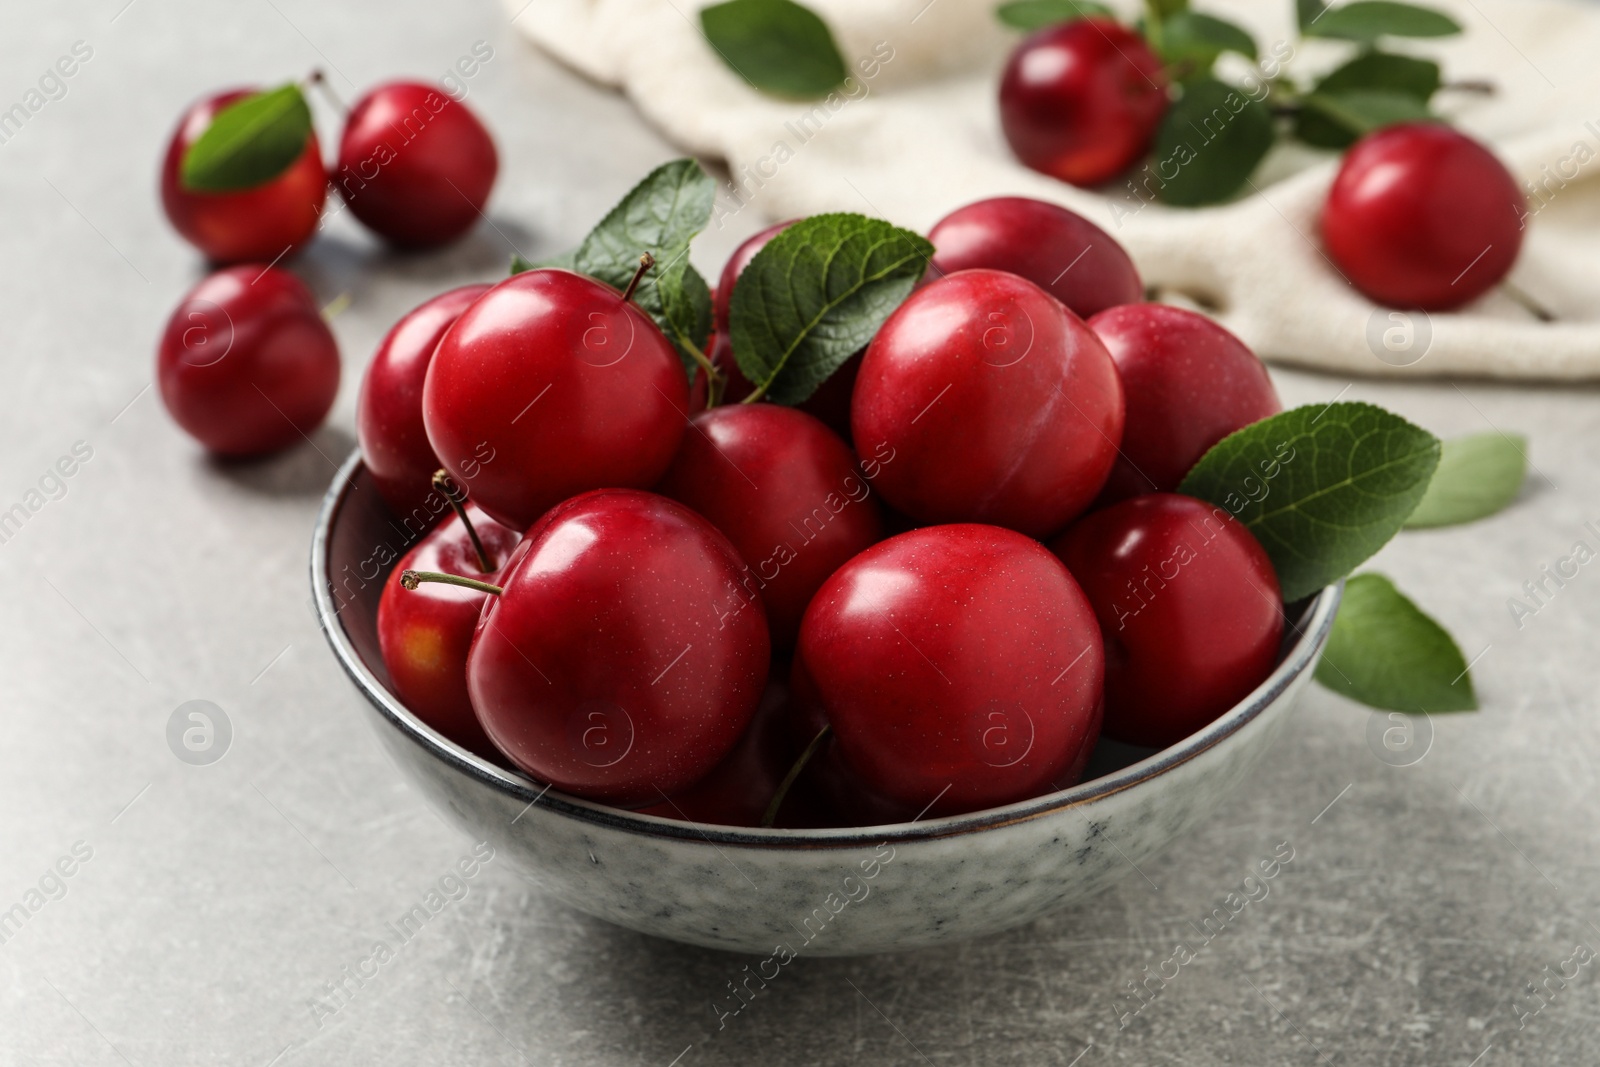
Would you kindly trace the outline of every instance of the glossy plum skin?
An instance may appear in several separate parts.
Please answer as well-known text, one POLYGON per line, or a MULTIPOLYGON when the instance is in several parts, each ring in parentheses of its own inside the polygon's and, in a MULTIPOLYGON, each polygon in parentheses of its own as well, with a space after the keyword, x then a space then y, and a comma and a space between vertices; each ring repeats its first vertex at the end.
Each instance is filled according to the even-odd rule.
POLYGON ((648 316, 605 284, 565 270, 542 269, 523 272, 498 284, 472 304, 446 333, 434 353, 424 385, 423 414, 429 442, 451 475, 471 489, 475 502, 499 521, 524 530, 549 508, 578 493, 601 487, 648 488, 656 483, 669 465, 686 427, 688 381, 675 350, 648 316))
POLYGON ((864 349, 853 354, 803 402, 797 406, 799 410, 815 417, 847 442, 853 444, 851 417, 854 389, 865 353, 864 349))
MULTIPOLYGON (((837 737, 830 733, 809 761, 791 788, 791 792, 803 798, 819 825, 844 827, 881 825, 911 821, 917 817, 926 802, 912 804, 887 798, 869 787, 843 759, 837 737)), ((791 663, 790 684, 792 711, 791 720, 809 727, 811 737, 829 721, 821 697, 802 657, 796 656, 791 663)))
POLYGON ((844 562, 882 538, 882 521, 870 482, 864 478, 849 447, 817 419, 796 409, 770 404, 718 406, 694 416, 672 463, 657 490, 700 513, 724 534, 750 567, 766 610, 773 646, 781 650, 793 646, 806 605, 825 580, 844 562))
POLYGON ((1000 197, 976 202, 953 211, 933 227, 928 236, 936 249, 932 262, 936 277, 974 268, 990 268, 1018 274, 1037 284, 1085 319, 1110 307, 1138 302, 1143 298, 1143 283, 1132 261, 1120 244, 1092 222, 1058 205, 1023 197, 1000 197))
MULTIPOLYGON (((864 349, 851 356, 804 401, 795 408, 816 418, 848 443, 852 441, 851 408, 854 386, 864 354, 864 349)), ((738 366, 726 334, 719 333, 714 335, 708 347, 710 359, 726 376, 721 402, 724 406, 738 404, 753 391, 753 385, 746 379, 738 366)), ((700 393, 700 404, 693 409, 698 410, 704 406, 704 394, 700 393)))
MULTIPOLYGON (((758 826, 788 771, 823 724, 817 723, 808 736, 800 737, 802 724, 796 720, 788 689, 781 681, 769 681, 760 704, 749 725, 728 755, 702 779, 671 797, 638 810, 646 814, 703 824, 750 827, 758 826)), ((777 811, 774 826, 789 828, 825 824, 825 816, 805 790, 792 787, 777 811)))
POLYGON ((758 252, 777 235, 799 220, 790 219, 765 228, 747 239, 737 247, 723 268, 713 299, 713 315, 714 327, 719 335, 726 336, 729 328, 731 301, 736 281, 758 252))
POLYGON ((766 678, 770 648, 763 611, 745 587, 749 572, 728 541, 700 516, 664 497, 635 490, 613 489, 584 493, 551 510, 527 535, 504 570, 503 591, 481 616, 468 660, 468 688, 480 721, 496 747, 525 772, 575 795, 625 805, 657 802, 700 780, 732 749, 758 705, 766 678))
POLYGON ((1093 186, 1115 178, 1146 153, 1169 103, 1162 63, 1139 34, 1105 17, 1089 17, 1038 30, 1019 43, 1005 67, 999 93, 1001 124, 1011 148, 1025 166, 1079 186, 1093 186))
POLYGON ((483 283, 450 290, 419 305, 400 319, 383 338, 362 380, 357 409, 357 430, 363 457, 379 491, 398 514, 410 511, 430 493, 432 474, 442 466, 428 441, 422 415, 422 398, 427 369, 440 339, 466 308, 491 287, 483 283))
POLYGON ((1116 369, 1104 347, 1084 323, 1038 286, 1018 276, 994 270, 968 270, 922 287, 892 314, 869 346, 856 382, 851 414, 857 452, 885 457, 876 483, 890 504, 920 522, 992 522, 1039 538, 1058 531, 1093 501, 1111 469, 1123 433, 1124 403, 1116 369))
POLYGON ((169 319, 157 349, 157 383, 165 406, 178 424, 213 453, 231 458, 264 455, 298 443, 322 424, 337 394, 340 377, 339 349, 309 290, 291 272, 253 264, 226 268, 203 279, 184 298, 169 319))
POLYGON ((1070 573, 1040 544, 1012 531, 974 523, 920 529, 883 541, 854 558, 831 577, 813 600, 802 625, 799 655, 816 686, 844 760, 868 788, 893 802, 938 814, 955 814, 1009 803, 1055 787, 1095 739, 1104 668, 1100 635, 1091 607, 1070 573))
POLYGON ((1136 497, 1083 517, 1050 546, 1078 579, 1094 608, 1105 642, 1105 735, 1135 745, 1165 747, 1193 734, 1243 699, 1270 674, 1277 658, 1284 622, 1277 578, 1266 553, 1245 528, 1222 509, 1191 497, 1164 493, 1136 497))
MULTIPOLYGON (((755 388, 742 373, 733 355, 731 343, 725 331, 717 331, 708 344, 708 355, 711 361, 726 377, 721 398, 722 404, 735 404, 741 402, 755 388)), ((702 394, 701 405, 705 402, 702 394)))
MULTIPOLYGON (((454 742, 484 757, 496 758, 496 753, 473 712, 466 681, 467 656, 487 593, 440 583, 422 583, 414 590, 403 589, 399 578, 406 569, 454 574, 497 584, 501 570, 483 572, 461 519, 453 513, 406 554, 390 574, 378 603, 377 628, 380 650, 396 695, 419 719, 454 742)), ((469 503, 466 510, 493 564, 504 565, 520 539, 520 532, 498 524, 469 503)))
MULTIPOLYGON (((795 798, 795 811, 790 811, 790 801, 786 800, 781 813, 789 818, 806 820, 777 824, 799 826, 856 827, 913 822, 923 813, 924 804, 913 805, 889 799, 869 788, 846 762, 835 739, 830 736, 803 770, 791 789, 790 796, 795 798)), ((1093 754, 1094 744, 1087 744, 1081 749, 1077 758, 1053 781, 1040 785, 1027 799, 1065 789, 1080 782, 1093 754)), ((1098 738, 1103 714, 1102 702, 1095 705, 1088 729, 1091 736, 1098 738)))
POLYGON ((411 82, 395 82, 376 87, 351 108, 341 137, 337 166, 330 178, 357 219, 392 244, 404 248, 433 248, 461 237, 481 216, 497 175, 498 157, 492 137, 472 111, 436 86, 411 82))
POLYGON ((1324 247, 1354 287, 1377 303, 1400 308, 1448 310, 1470 302, 1499 284, 1515 263, 1521 247, 1527 200, 1510 172, 1487 148, 1465 135, 1439 123, 1421 122, 1394 125, 1367 135, 1348 150, 1328 194, 1320 224, 1324 247))
POLYGON ((198 101, 183 115, 169 142, 161 170, 160 187, 164 211, 176 230, 215 264, 230 264, 253 260, 272 262, 307 241, 315 233, 326 198, 327 180, 316 135, 312 133, 301 156, 284 173, 256 188, 224 193, 195 191, 184 188, 180 182, 181 162, 188 148, 202 135, 222 108, 256 92, 252 89, 235 89, 198 101))
POLYGON ((1132 304, 1106 310, 1090 319, 1087 326, 1099 337, 1117 365, 1125 398, 1126 420, 1120 452, 1101 497, 1102 504, 1145 493, 1174 491, 1196 462, 1221 439, 1246 426, 1283 410, 1265 365, 1231 333, 1204 315, 1162 304, 1132 304))

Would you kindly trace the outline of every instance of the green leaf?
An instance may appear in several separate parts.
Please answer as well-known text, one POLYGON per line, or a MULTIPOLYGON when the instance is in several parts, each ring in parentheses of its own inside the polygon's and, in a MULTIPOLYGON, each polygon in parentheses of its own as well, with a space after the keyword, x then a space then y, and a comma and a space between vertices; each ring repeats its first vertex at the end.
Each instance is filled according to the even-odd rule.
POLYGON ((1148 14, 1156 23, 1163 23, 1180 12, 1187 10, 1189 6, 1188 0, 1145 0, 1145 6, 1148 14))
POLYGON ((1327 4, 1322 0, 1296 0, 1296 10, 1298 27, 1303 35, 1307 27, 1322 16, 1327 9, 1327 4))
POLYGON ((771 95, 797 99, 819 98, 839 86, 848 75, 845 63, 824 20, 793 0, 729 0, 703 9, 700 13, 701 28, 707 41, 731 70, 754 88, 771 95))
POLYGON ((1226 200, 1240 189, 1274 142, 1275 133, 1270 111, 1260 102, 1249 97, 1243 91, 1210 77, 1204 77, 1183 83, 1182 96, 1169 108, 1158 129, 1155 146, 1158 197, 1169 204, 1193 206, 1226 200))
POLYGON ((1521 435, 1490 432, 1443 441, 1439 464, 1422 499, 1405 524, 1406 528, 1428 528, 1473 522, 1502 510, 1516 498, 1525 479, 1527 439, 1521 435))
POLYGON ((1224 52, 1234 52, 1253 60, 1258 56, 1256 43, 1248 32, 1234 24, 1218 18, 1192 11, 1179 11, 1161 24, 1158 49, 1161 57, 1168 64, 1190 63, 1196 72, 1209 72, 1216 59, 1224 52))
POLYGON ((680 159, 660 166, 633 188, 599 223, 572 254, 571 268, 624 290, 637 270, 641 254, 649 252, 657 261, 635 290, 634 302, 651 316, 677 348, 692 381, 696 362, 691 351, 703 349, 709 332, 709 288, 689 262, 689 244, 710 220, 716 185, 694 159, 680 159), (707 314, 698 313, 702 296, 707 314))
POLYGON ((227 192, 253 188, 276 178, 301 158, 313 129, 310 110, 297 84, 291 84, 245 97, 220 110, 200 137, 187 149, 181 162, 180 181, 185 188, 205 192, 227 192))
POLYGON ((1450 36, 1461 32, 1461 26, 1446 14, 1431 8, 1385 0, 1357 0, 1351 3, 1327 9, 1312 21, 1301 26, 1304 36, 1341 39, 1369 43, 1383 36, 1422 37, 1450 36))
POLYGON ((702 276, 689 263, 684 256, 675 267, 668 267, 656 281, 662 304, 662 309, 667 325, 667 335, 677 346, 692 385, 700 363, 689 351, 690 344, 703 355, 712 329, 713 313, 712 298, 709 286, 702 276))
POLYGON ((1340 609, 1315 673, 1316 681, 1333 691, 1371 707, 1413 713, 1475 711, 1478 706, 1465 658, 1448 632, 1396 589, 1389 579, 1373 572, 1352 577, 1346 584, 1340 609))
MULTIPOLYGON (((1355 92, 1383 92, 1407 95, 1425 105, 1441 85, 1440 66, 1433 61, 1373 51, 1363 53, 1324 77, 1313 86, 1310 94, 1321 98, 1336 98, 1355 92)), ((1357 138, 1348 125, 1328 116, 1314 106, 1301 109, 1296 117, 1295 136, 1305 143, 1325 148, 1344 148, 1357 138)))
MULTIPOLYGON (((1336 96, 1319 93, 1309 94, 1303 101, 1302 120, 1311 117, 1324 121, 1321 126, 1313 122, 1309 130, 1310 136, 1301 139, 1321 147, 1343 148, 1374 130, 1397 123, 1432 118, 1427 105, 1409 94, 1389 91, 1354 90, 1336 96)), ((1295 132, 1300 133, 1302 128, 1298 124, 1295 132)))
POLYGON ((1302 407, 1262 420, 1223 439, 1204 455, 1179 486, 1179 492, 1218 504, 1244 523, 1271 557, 1286 603, 1303 598, 1348 574, 1394 536, 1419 502, 1440 459, 1439 439, 1391 412, 1367 403, 1346 402, 1302 407))
POLYGON ((1312 91, 1333 95, 1359 90, 1391 91, 1408 94, 1424 102, 1429 100, 1441 84, 1440 66, 1431 60, 1375 51, 1365 52, 1327 74, 1315 84, 1312 91))
POLYGON ((585 238, 576 251, 574 260, 579 270, 623 288, 632 277, 640 255, 647 251, 655 255, 664 269, 663 255, 682 251, 709 221, 715 194, 715 184, 694 159, 676 159, 657 168, 631 189, 585 238))
POLYGON ((756 386, 756 393, 783 404, 800 404, 856 351, 863 347, 924 274, 934 247, 923 237, 880 220, 853 214, 824 214, 804 219, 778 234, 752 260, 732 292, 729 333, 741 372, 756 386))
POLYGON ((1112 10, 1104 4, 1088 0, 1011 0, 996 8, 996 17, 1005 25, 1028 32, 1090 16, 1114 17, 1112 10))

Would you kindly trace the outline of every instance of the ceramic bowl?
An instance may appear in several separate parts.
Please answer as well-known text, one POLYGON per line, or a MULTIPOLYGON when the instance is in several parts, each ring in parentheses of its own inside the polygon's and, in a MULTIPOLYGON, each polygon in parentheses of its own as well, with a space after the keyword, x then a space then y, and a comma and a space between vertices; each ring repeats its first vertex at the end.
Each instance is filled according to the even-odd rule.
POLYGON ((565 795, 460 749, 421 723, 390 693, 375 634, 376 610, 385 575, 409 542, 403 524, 387 509, 356 454, 342 466, 322 506, 312 545, 314 601, 330 646, 362 697, 369 720, 399 767, 448 821, 496 850, 496 861, 505 863, 569 906, 631 929, 691 944, 776 957, 778 966, 794 956, 865 954, 953 941, 1018 926, 1106 888, 1206 819, 1270 747, 1327 639, 1341 595, 1334 586, 1289 609, 1290 625, 1278 667, 1249 697, 1197 734, 1157 753, 1101 742, 1087 781, 1062 792, 982 812, 871 828, 818 830, 742 829, 693 824, 637 814, 565 795))

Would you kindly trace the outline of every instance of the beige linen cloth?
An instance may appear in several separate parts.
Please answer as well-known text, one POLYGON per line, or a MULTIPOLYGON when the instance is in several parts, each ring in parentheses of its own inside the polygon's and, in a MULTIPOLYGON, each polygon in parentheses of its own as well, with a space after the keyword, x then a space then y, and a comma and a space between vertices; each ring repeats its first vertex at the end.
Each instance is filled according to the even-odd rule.
MULTIPOLYGON (((1442 91, 1434 106, 1463 129, 1491 144, 1530 194, 1524 248, 1511 280, 1559 317, 1547 325, 1498 290, 1458 312, 1403 315, 1371 304, 1345 284, 1318 249, 1317 217, 1338 157, 1292 145, 1274 150, 1236 202, 1202 209, 1178 209, 1139 200, 1124 187, 1085 191, 1029 171, 1013 159, 998 128, 996 90, 1000 66, 1016 36, 995 22, 992 0, 807 0, 829 24, 856 77, 821 104, 771 100, 748 87, 716 57, 698 31, 697 0, 507 0, 520 30, 550 53, 589 77, 624 91, 646 117, 689 153, 725 160, 729 171, 712 226, 745 212, 770 220, 843 209, 877 215, 922 232, 957 205, 995 195, 1026 195, 1060 203, 1091 218, 1125 245, 1160 298, 1204 305, 1264 357, 1343 373, 1560 379, 1600 378, 1600 5, 1575 0, 1427 0, 1452 14, 1466 31, 1456 38, 1386 42, 1387 47, 1440 60, 1446 81, 1491 80, 1495 95, 1442 91)), ((1353 46, 1297 39, 1290 0, 1196 0, 1195 7, 1244 24, 1256 35, 1262 55, 1286 57, 1286 69, 1303 79, 1342 63, 1353 46)), ((1250 67, 1224 56, 1222 74, 1247 79, 1250 67)))

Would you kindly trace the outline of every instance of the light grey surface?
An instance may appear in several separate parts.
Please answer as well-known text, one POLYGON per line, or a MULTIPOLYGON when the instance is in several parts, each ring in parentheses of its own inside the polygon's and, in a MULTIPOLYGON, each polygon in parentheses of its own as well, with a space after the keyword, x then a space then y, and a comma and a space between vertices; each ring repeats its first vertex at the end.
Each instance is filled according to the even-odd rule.
MULTIPOLYGON (((641 173, 671 154, 623 104, 527 50, 492 5, 338 4, 272 0, 233 5, 147 0, 45 6, 6 0, 0 20, 0 107, 9 106, 76 39, 90 42, 95 56, 0 152, 4 414, 0 419, 0 509, 11 506, 79 439, 94 457, 0 549, 0 813, 0 911, 12 907, 79 841, 94 854, 0 951, 0 1064, 949 1064, 1591 1064, 1600 1059, 1600 963, 1591 961, 1535 1015, 1526 984, 1600 941, 1595 779, 1600 579, 1588 565, 1519 631, 1505 602, 1600 522, 1600 405, 1589 388, 1390 385, 1278 373, 1288 403, 1373 398, 1446 435, 1500 427, 1530 432, 1537 473, 1514 510, 1474 528, 1407 535, 1377 560, 1475 655, 1483 712, 1435 719, 1431 751, 1408 768, 1379 760, 1369 713, 1313 688, 1260 770, 1203 828, 1100 898, 1007 935, 924 952, 856 960, 798 960, 720 1031, 711 1006, 752 961, 624 933, 541 898, 492 862, 333 1015, 315 1003, 471 848, 434 818, 384 757, 307 609, 306 549, 316 501, 351 440, 355 385, 373 344, 396 315, 438 289, 500 272, 511 241, 532 256, 569 244, 641 173), (149 385, 154 337, 201 265, 167 228, 152 192, 159 151, 182 105, 212 87, 328 67, 342 95, 395 74, 437 75, 481 38, 496 48, 468 97, 497 131, 505 165, 487 226, 439 257, 389 257, 341 217, 296 267, 326 301, 348 292, 353 303, 334 322, 349 373, 332 421, 309 445, 257 466, 211 464, 166 419, 149 385), (1127 984, 1152 969, 1282 841, 1295 859, 1123 1029, 1127 984), (216 701, 233 724, 231 749, 209 767, 180 762, 165 740, 173 709, 194 698, 216 701)), ((746 213, 697 252, 708 270, 757 219, 746 213)))

